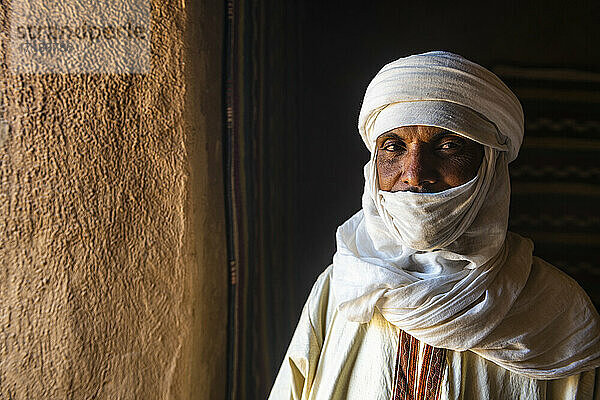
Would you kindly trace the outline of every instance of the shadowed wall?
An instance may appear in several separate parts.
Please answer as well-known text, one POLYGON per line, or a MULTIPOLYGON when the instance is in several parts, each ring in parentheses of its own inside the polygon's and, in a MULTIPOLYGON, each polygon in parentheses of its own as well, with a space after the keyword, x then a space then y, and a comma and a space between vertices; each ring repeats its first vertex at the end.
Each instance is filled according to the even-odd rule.
MULTIPOLYGON (((42 74, 11 75, 4 62, 0 68, 3 129, 0 139, 0 399, 180 399, 225 397, 226 297, 226 263, 221 162, 221 66, 222 4, 216 0, 185 5, 182 1, 155 0, 152 4, 152 70, 146 74, 42 74)), ((2 5, 2 23, 7 28, 7 6, 2 5)))

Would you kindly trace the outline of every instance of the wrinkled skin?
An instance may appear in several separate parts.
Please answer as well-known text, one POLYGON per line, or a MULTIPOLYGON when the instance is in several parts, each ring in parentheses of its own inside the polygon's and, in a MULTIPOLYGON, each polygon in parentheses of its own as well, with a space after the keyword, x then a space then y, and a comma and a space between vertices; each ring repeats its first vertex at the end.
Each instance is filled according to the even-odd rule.
POLYGON ((426 126, 408 126, 394 129, 379 136, 376 143, 378 151, 376 162, 380 189, 386 191, 394 192, 399 191, 409 191, 427 193, 440 192, 465 183, 475 177, 483 158, 483 145, 441 128, 426 126))

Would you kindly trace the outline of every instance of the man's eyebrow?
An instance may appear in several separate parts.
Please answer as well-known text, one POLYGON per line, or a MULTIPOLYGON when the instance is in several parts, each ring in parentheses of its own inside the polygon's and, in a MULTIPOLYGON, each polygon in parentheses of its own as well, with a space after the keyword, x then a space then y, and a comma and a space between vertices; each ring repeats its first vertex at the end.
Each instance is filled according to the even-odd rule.
POLYGON ((431 139, 429 140, 434 141, 435 141, 440 139, 446 136, 453 136, 458 137, 462 139, 464 139, 464 137, 454 132, 447 130, 444 129, 432 135, 431 139))
POLYGON ((400 136, 393 132, 388 132, 384 133, 377 138, 377 140, 381 140, 382 141, 388 139, 401 139, 400 136))

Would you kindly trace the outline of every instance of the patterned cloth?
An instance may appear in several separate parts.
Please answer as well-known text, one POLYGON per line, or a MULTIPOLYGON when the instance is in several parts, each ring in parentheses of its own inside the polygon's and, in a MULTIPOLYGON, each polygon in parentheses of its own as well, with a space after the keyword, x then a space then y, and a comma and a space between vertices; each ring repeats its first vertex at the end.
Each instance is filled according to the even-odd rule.
POLYGON ((404 332, 400 330, 398 349, 398 353, 396 363, 395 382, 393 400, 438 400, 441 393, 441 385, 446 365, 446 350, 441 348, 436 348, 420 341, 404 332))

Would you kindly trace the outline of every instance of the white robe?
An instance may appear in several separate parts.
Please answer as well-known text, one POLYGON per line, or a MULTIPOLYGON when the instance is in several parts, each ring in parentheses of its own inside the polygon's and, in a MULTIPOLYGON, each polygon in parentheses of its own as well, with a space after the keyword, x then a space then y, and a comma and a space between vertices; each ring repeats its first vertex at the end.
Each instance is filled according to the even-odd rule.
MULTIPOLYGON (((337 399, 358 400, 391 399, 394 386, 397 353, 400 329, 385 320, 378 310, 368 323, 351 322, 337 311, 337 303, 330 285, 332 267, 328 267, 317 280, 302 311, 301 317, 270 395, 270 400, 314 400, 337 399)), ((470 351, 458 352, 449 350, 446 354, 446 364, 442 382, 440 399, 496 399, 503 400, 600 399, 600 368, 577 374, 566 378, 551 380, 539 380, 523 376, 498 366, 470 351)), ((542 262, 538 258, 533 262, 542 262)))

